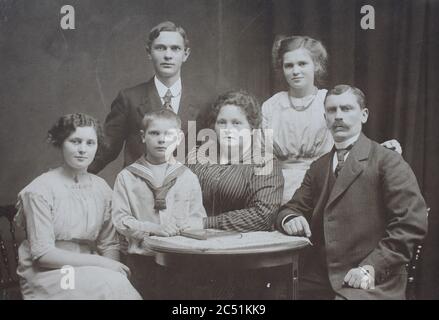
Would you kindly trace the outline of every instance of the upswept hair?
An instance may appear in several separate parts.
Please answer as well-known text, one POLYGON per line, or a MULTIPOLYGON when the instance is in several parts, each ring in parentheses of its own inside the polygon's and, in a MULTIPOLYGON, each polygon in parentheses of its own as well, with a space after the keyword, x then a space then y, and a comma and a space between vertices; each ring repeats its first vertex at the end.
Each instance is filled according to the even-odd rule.
POLYGON ((160 33, 164 31, 173 32, 178 32, 182 37, 184 41, 184 43, 185 49, 189 48, 189 40, 184 29, 180 26, 178 26, 174 23, 170 21, 166 21, 160 23, 151 29, 146 42, 146 48, 149 53, 151 52, 151 47, 152 43, 155 39, 159 37, 160 33))
POLYGON ((243 110, 250 125, 252 129, 256 129, 260 128, 262 120, 261 112, 261 108, 259 103, 257 99, 252 95, 243 90, 233 91, 227 92, 219 96, 215 103, 212 106, 209 117, 209 122, 212 129, 215 124, 216 120, 221 108, 226 105, 233 105, 239 107, 243 110))
POLYGON ((93 117, 83 113, 73 113, 64 115, 58 119, 48 132, 47 141, 55 147, 60 148, 65 140, 79 127, 94 127, 97 137, 98 147, 104 147, 104 137, 101 125, 100 125, 99 121, 94 118, 93 117))
POLYGON ((162 119, 171 120, 176 122, 176 127, 177 129, 181 129, 181 120, 179 116, 177 114, 170 110, 164 108, 158 110, 152 111, 145 114, 142 120, 142 130, 146 131, 152 121, 162 119))
POLYGON ((326 99, 331 95, 340 95, 346 92, 350 92, 355 96, 360 107, 362 109, 366 108, 366 98, 363 92, 359 89, 353 86, 344 84, 339 84, 329 90, 325 98, 325 102, 326 104, 326 99))
POLYGON ((326 74, 326 70, 327 66, 328 56, 326 49, 320 41, 307 36, 291 36, 289 37, 282 35, 276 37, 273 45, 272 52, 273 65, 275 69, 282 70, 283 61, 283 57, 285 53, 293 51, 297 49, 304 48, 309 52, 312 59, 316 67, 315 77, 319 82, 326 74))

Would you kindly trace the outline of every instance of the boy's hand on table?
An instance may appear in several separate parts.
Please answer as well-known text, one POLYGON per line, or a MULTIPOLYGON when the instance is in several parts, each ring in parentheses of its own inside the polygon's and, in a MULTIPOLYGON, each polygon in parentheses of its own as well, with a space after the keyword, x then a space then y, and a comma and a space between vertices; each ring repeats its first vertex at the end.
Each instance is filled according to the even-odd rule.
POLYGON ((151 233, 153 235, 165 237, 168 237, 178 235, 180 230, 179 229, 175 224, 164 224, 162 225, 158 223, 151 233))

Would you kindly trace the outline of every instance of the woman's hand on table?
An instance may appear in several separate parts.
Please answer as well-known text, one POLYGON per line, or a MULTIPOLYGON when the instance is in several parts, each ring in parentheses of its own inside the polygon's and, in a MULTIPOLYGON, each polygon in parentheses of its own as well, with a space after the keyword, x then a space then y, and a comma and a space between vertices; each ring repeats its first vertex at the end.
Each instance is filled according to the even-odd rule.
POLYGON ((204 225, 203 222, 203 218, 188 218, 180 225, 179 226, 180 230, 197 229, 203 229, 204 225))

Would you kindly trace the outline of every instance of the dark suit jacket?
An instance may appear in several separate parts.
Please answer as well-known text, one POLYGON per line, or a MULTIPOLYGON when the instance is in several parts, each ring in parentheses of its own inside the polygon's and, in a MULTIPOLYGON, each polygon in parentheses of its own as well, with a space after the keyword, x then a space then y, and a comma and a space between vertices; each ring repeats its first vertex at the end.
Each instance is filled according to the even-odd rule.
MULTIPOLYGON (((292 198, 280 211, 276 222, 278 230, 283 230, 280 225, 283 218, 292 213, 305 216, 310 223, 311 231, 319 225, 316 217, 323 215, 323 225, 327 266, 330 283, 334 291, 347 298, 360 299, 405 299, 406 275, 405 264, 411 259, 414 246, 425 237, 427 229, 427 208, 418 186, 416 178, 410 167, 399 154, 385 148, 362 134, 350 152, 343 168, 333 187, 332 192, 328 195, 328 181, 334 150, 315 161, 307 172, 303 182, 292 198), (365 265, 374 266, 375 278, 375 290, 365 290, 342 287, 344 277, 350 269, 365 265)), ((312 253, 304 259, 313 259, 312 253)))
MULTIPOLYGON (((162 108, 162 103, 154 83, 154 77, 147 82, 121 91, 111 105, 111 110, 105 119, 104 129, 106 146, 100 149, 93 163, 89 168, 89 172, 97 173, 103 169, 107 164, 116 159, 125 143, 124 154, 124 167, 132 163, 140 157, 145 151, 145 147, 141 140, 140 134, 141 126, 141 122, 145 113, 162 108)), ((197 131, 207 126, 199 121, 204 114, 209 102, 213 101, 213 95, 210 94, 210 90, 204 90, 202 82, 196 92, 189 92, 182 78, 182 94, 178 114, 182 121, 182 128, 187 140, 188 124, 188 120, 197 120, 197 131)), ((186 144, 186 153, 188 148, 186 144)))

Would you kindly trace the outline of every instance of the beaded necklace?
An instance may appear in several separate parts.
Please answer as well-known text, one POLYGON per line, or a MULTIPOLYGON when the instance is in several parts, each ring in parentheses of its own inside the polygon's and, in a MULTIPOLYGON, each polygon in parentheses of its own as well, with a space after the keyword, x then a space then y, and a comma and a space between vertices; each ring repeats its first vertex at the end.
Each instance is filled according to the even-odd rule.
POLYGON ((297 98, 295 99, 300 99, 305 102, 303 104, 299 105, 295 105, 293 102, 293 96, 292 98, 288 92, 288 99, 291 107, 297 111, 303 111, 309 108, 311 104, 312 104, 316 97, 318 92, 317 88, 315 88, 314 91, 314 93, 303 98, 297 98), (309 98, 309 102, 306 102, 307 99, 308 100, 309 98))

